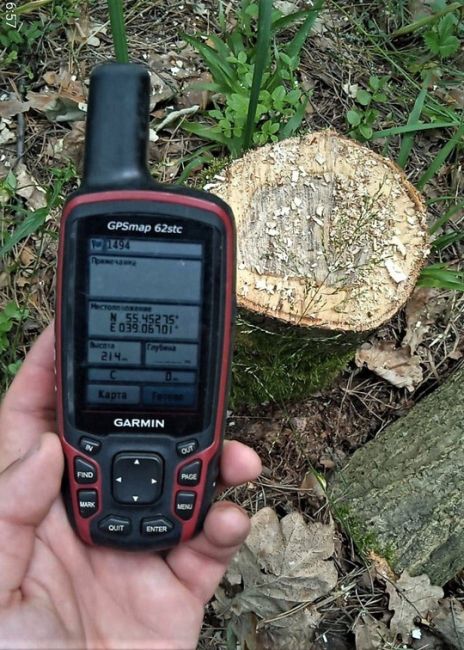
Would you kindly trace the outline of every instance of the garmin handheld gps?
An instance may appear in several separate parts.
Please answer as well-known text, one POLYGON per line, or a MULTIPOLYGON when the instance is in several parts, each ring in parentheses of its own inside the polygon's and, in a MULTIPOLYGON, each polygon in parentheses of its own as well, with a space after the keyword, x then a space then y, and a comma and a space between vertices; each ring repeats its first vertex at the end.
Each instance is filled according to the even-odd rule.
POLYGON ((101 65, 91 74, 83 181, 79 190, 66 201, 62 217, 58 261, 56 336, 56 362, 59 430, 67 462, 64 492, 68 514, 82 541, 131 549, 165 549, 190 538, 199 529, 214 495, 227 401, 234 310, 235 238, 232 212, 222 200, 205 192, 155 184, 145 165, 148 136, 150 81, 148 71, 141 65, 112 63, 101 65))

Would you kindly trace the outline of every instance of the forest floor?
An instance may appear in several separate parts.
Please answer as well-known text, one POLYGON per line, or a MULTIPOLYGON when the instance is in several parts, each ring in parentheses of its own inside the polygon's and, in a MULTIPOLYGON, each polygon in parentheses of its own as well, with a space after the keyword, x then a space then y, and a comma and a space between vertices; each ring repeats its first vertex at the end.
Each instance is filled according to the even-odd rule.
MULTIPOLYGON (((57 234, 62 200, 77 184, 82 162, 85 108, 89 73, 94 65, 112 58, 112 45, 104 1, 90 3, 55 2, 18 17, 16 28, 23 30, 24 40, 19 46, 4 27, 3 95, 0 104, 0 198, 3 211, 0 240, 5 249, 0 264, 0 308, 12 303, 18 308, 7 319, 12 327, 4 339, 0 329, 0 359, 3 390, 32 342, 53 317, 57 234), (12 233, 23 223, 22 237, 12 242, 12 233)), ((352 453, 434 390, 462 361, 464 350, 464 294, 449 288, 418 288, 408 306, 371 338, 373 345, 389 344, 407 350, 401 377, 420 367, 409 390, 389 382, 364 367, 351 363, 334 385, 295 405, 267 403, 229 413, 226 435, 250 444, 262 457, 263 475, 254 483, 227 492, 224 497, 234 499, 253 515, 267 505, 281 517, 299 511, 306 522, 327 522, 330 518, 324 492, 319 488, 352 453)), ((451 56, 434 56, 420 31, 412 31, 396 39, 388 36, 432 10, 428 0, 352 2, 327 0, 311 35, 303 49, 298 73, 300 82, 310 96, 301 131, 333 128, 344 134, 351 130, 346 113, 356 109, 364 120, 366 107, 356 101, 356 90, 368 88, 371 75, 384 79, 387 99, 375 105, 375 131, 406 124, 421 86, 420 70, 431 69, 430 93, 432 110, 452 111, 462 120, 464 104, 464 49, 451 56)), ((147 64, 160 84, 152 103, 149 160, 154 177, 163 182, 174 182, 204 142, 182 129, 182 120, 196 120, 212 101, 210 93, 188 87, 206 73, 198 54, 182 40, 182 32, 197 34, 221 33, 218 6, 228 26, 234 25, 240 2, 129 0, 125 3, 130 59, 147 64)), ((365 641, 357 628, 362 623, 373 627, 380 621, 388 627, 392 617, 386 584, 369 559, 360 554, 340 522, 336 523, 334 563, 339 577, 331 598, 321 597, 310 605, 319 613, 312 640, 304 649, 399 648, 430 649, 459 648, 423 625, 415 638, 375 641, 373 632, 365 641)), ((460 232, 463 217, 462 140, 423 188, 431 225, 450 209, 451 216, 439 234, 460 232)), ((415 184, 453 134, 453 129, 439 128, 417 132, 405 171, 415 184)), ((235 638, 227 616, 219 615, 213 602, 208 608, 199 648, 235 648, 235 638)), ((449 247, 433 251, 429 264, 443 262, 458 271, 462 263, 462 245, 456 237, 449 247)), ((371 140, 365 144, 396 160, 402 140, 396 136, 371 140)), ((445 595, 464 604, 464 573, 444 587, 445 595)), ((305 2, 277 2, 285 11, 305 8, 305 2)), ((459 21, 452 34, 462 38, 462 12, 459 21)), ((202 170, 200 163, 187 180, 191 184, 202 170)))

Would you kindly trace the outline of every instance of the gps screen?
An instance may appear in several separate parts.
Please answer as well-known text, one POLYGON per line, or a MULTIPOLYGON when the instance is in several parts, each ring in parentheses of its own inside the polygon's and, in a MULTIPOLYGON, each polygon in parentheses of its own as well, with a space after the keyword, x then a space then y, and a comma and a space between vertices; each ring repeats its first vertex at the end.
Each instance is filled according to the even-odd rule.
POLYGON ((197 407, 199 380, 199 352, 201 337, 202 307, 202 290, 204 257, 203 244, 95 236, 88 239, 87 256, 87 333, 85 402, 87 407, 118 406, 193 410, 197 407))

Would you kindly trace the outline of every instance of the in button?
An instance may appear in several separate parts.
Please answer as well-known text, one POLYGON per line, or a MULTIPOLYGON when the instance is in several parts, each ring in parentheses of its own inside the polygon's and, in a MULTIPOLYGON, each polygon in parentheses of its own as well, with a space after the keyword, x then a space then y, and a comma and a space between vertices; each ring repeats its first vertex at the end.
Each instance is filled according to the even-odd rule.
POLYGON ((100 442, 94 439, 90 438, 82 437, 79 442, 80 448, 85 452, 91 455, 96 454, 99 450, 101 446, 100 442))

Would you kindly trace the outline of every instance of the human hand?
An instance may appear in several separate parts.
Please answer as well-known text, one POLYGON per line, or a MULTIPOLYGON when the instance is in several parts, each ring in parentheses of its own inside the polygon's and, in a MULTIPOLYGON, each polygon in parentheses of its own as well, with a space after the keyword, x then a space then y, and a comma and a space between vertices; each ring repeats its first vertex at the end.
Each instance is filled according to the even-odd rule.
MULTIPOLYGON (((53 330, 50 326, 39 338, 31 350, 5 398, 0 412, 0 648, 7 650, 71 649, 190 650, 197 646, 205 605, 211 597, 227 566, 248 533, 249 523, 247 516, 238 506, 224 502, 214 503, 206 518, 203 531, 195 538, 169 551, 164 558, 151 552, 135 553, 85 545, 75 535, 68 521, 60 495, 63 457, 58 436, 49 432, 55 430, 55 403, 53 357, 53 330)), ((252 450, 237 442, 225 443, 221 465, 221 484, 231 486, 254 479, 260 472, 260 461, 252 450)))

